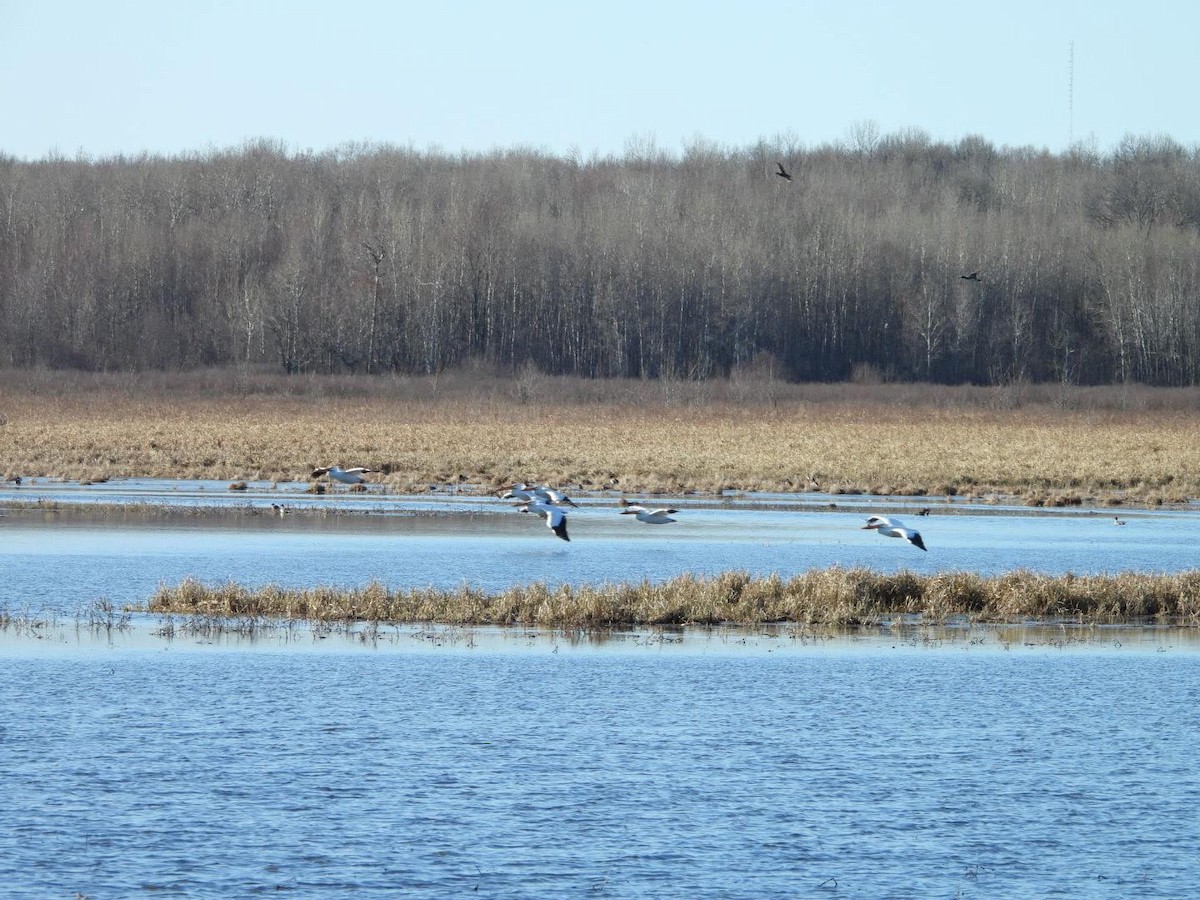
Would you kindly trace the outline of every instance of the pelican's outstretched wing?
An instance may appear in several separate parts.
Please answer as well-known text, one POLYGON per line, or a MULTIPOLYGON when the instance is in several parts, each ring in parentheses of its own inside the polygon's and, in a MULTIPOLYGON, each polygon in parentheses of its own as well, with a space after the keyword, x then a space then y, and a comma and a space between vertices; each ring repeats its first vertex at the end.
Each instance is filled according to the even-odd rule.
POLYGON ((566 541, 570 540, 567 532, 566 517, 565 511, 553 505, 541 501, 528 503, 520 507, 518 511, 532 513, 545 517, 548 526, 556 536, 566 541))

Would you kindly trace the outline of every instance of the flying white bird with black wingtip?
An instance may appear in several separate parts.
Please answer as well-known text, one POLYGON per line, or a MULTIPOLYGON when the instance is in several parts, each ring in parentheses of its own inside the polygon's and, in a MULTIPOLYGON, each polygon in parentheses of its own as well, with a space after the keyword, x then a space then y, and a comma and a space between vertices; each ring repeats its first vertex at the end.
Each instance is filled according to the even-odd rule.
POLYGON ((535 491, 523 483, 515 483, 501 495, 501 500, 515 500, 525 504, 537 500, 535 491))
POLYGON ((531 490, 539 501, 557 506, 566 505, 577 507, 577 505, 563 492, 543 484, 531 490))
POLYGON ((556 536, 566 541, 570 541, 567 531, 566 516, 565 511, 554 505, 542 502, 531 502, 519 507, 519 511, 525 513, 533 513, 545 517, 548 526, 556 536))
POLYGON ((360 484, 366 481, 365 475, 376 471, 365 467, 355 467, 348 469, 343 469, 337 465, 327 467, 318 467, 312 471, 311 477, 315 479, 327 474, 330 478, 342 483, 351 485, 360 484))
POLYGON ((925 552, 926 548, 920 534, 916 530, 906 527, 899 520, 878 516, 870 516, 862 529, 876 530, 879 534, 890 537, 902 538, 925 552))
POLYGON ((634 504, 627 506, 621 510, 621 514, 633 514, 639 521, 649 524, 665 524, 678 521, 669 517, 679 511, 672 508, 665 508, 649 509, 640 505, 634 504))

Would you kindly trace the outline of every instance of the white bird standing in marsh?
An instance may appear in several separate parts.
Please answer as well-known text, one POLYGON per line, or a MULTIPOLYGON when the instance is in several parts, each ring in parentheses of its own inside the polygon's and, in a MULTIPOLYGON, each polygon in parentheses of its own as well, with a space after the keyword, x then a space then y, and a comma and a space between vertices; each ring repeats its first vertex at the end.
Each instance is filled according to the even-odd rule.
POLYGON ((920 534, 916 530, 906 527, 899 520, 876 516, 870 516, 862 529, 876 530, 879 534, 890 537, 902 538, 924 551, 927 549, 920 534))
POLYGON ((567 531, 566 516, 565 511, 555 505, 534 501, 519 507, 519 511, 525 513, 533 513, 545 517, 548 526, 556 536, 566 541, 570 541, 567 531))
POLYGON ((672 508, 665 508, 649 509, 640 505, 634 504, 627 506, 621 510, 621 514, 632 514, 641 522, 649 524, 664 524, 676 522, 677 520, 669 517, 679 511, 672 508))
POLYGON ((313 470, 311 477, 315 479, 328 474, 330 478, 342 483, 350 485, 360 484, 366 481, 365 475, 376 471, 365 467, 356 467, 348 469, 343 469, 337 465, 327 467, 319 467, 313 470))

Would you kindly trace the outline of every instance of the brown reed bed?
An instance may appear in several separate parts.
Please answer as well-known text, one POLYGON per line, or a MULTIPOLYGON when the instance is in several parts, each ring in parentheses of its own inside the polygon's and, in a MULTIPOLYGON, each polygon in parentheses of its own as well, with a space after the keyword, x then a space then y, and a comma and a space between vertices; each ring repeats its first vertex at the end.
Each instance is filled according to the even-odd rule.
POLYGON ((460 626, 488 625, 590 630, 653 626, 755 625, 777 623, 842 627, 886 624, 895 621, 995 623, 1046 621, 1101 625, 1147 624, 1200 627, 1200 570, 1176 574, 1044 575, 1022 570, 991 577, 962 572, 924 576, 909 572, 879 573, 864 568, 833 568, 806 572, 789 579, 729 572, 711 577, 681 576, 668 581, 549 587, 539 582, 490 593, 465 585, 453 590, 414 588, 390 590, 378 583, 347 589, 325 586, 297 589, 270 586, 252 590, 233 582, 211 587, 193 579, 159 589, 148 603, 148 612, 245 619, 269 617, 327 622, 435 623, 460 626))
POLYGON ((507 378, 476 370, 426 378, 295 378, 236 372, 111 376, 48 372, 0 372, 0 466, 4 474, 96 481, 119 477, 205 478, 227 482, 305 480, 315 465, 366 465, 381 471, 373 478, 395 492, 423 491, 433 484, 493 485, 543 479, 572 489, 667 493, 755 490, 1018 498, 1033 505, 1177 503, 1200 494, 1200 392, 1141 388, 941 387, 926 385, 792 385, 748 377, 706 382, 582 381, 527 373, 507 378))

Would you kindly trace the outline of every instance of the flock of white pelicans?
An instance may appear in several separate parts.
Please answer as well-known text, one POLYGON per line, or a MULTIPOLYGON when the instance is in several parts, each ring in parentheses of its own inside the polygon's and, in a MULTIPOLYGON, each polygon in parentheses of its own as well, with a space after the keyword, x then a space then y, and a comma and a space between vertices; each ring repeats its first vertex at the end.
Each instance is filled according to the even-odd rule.
MULTIPOLYGON (((578 506, 564 493, 546 485, 532 487, 518 482, 501 494, 501 499, 516 502, 518 511, 542 516, 555 535, 564 540, 570 540, 567 530, 567 506, 574 507, 578 506)), ((888 537, 902 538, 924 551, 926 547, 919 532, 905 526, 899 520, 880 516, 870 516, 863 528, 888 537)), ((646 524, 656 525, 672 523, 677 520, 671 517, 679 512, 673 508, 650 508, 622 500, 621 515, 633 515, 637 520, 646 524)))
MULTIPOLYGON (((545 485, 531 486, 524 483, 517 483, 502 491, 500 499, 514 502, 518 511, 543 517, 552 533, 562 540, 569 541, 567 525, 567 507, 579 508, 563 491, 545 485)), ((927 549, 919 532, 906 526, 897 519, 872 515, 862 527, 887 537, 902 538, 923 551, 927 549)), ((652 508, 622 500, 621 515, 632 515, 640 522, 653 525, 667 524, 677 522, 672 516, 679 512, 673 508, 652 508)), ((374 471, 364 467, 346 469, 336 466, 314 468, 311 477, 316 478, 326 475, 339 482, 350 485, 362 484, 367 481, 366 476, 374 471)))
MULTIPOLYGON (((578 507, 564 492, 544 485, 530 487, 523 483, 516 483, 501 494, 501 500, 514 501, 519 512, 535 514, 544 518, 547 525, 556 536, 564 540, 570 541, 567 529, 567 507, 578 507)), ((652 509, 624 501, 621 514, 634 515, 638 521, 648 524, 667 524, 677 521, 670 517, 679 511, 672 508, 660 508, 652 509)))

